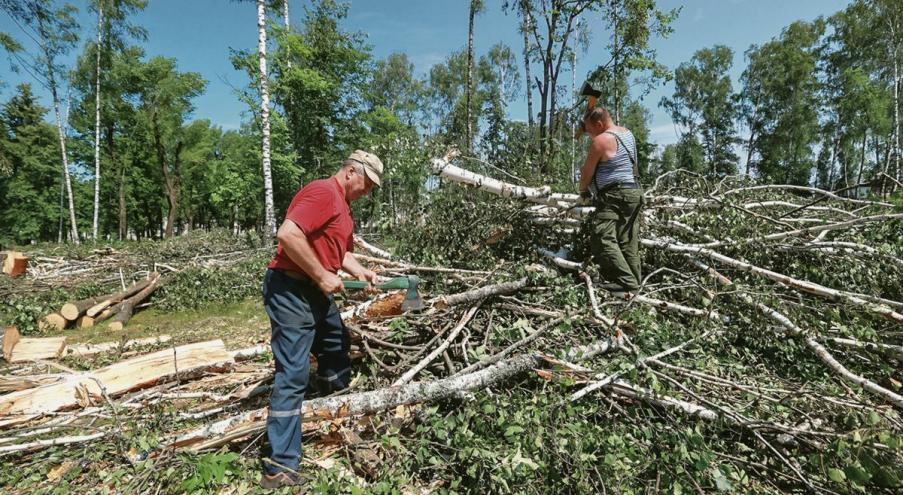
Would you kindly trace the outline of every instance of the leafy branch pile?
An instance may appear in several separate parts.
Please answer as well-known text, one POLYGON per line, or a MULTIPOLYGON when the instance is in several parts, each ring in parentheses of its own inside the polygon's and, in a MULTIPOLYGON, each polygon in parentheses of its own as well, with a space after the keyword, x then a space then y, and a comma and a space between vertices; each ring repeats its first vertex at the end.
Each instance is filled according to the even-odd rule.
MULTIPOLYGON (((457 206, 440 195, 420 226, 447 240, 442 253, 399 240, 398 249, 421 253, 415 263, 379 256, 364 256, 384 277, 416 273, 425 280, 428 310, 416 315, 397 315, 401 295, 343 304, 354 341, 355 380, 347 393, 324 398, 312 393, 305 403, 306 477, 323 492, 498 492, 502 493, 691 491, 893 493, 901 487, 903 452, 900 391, 903 333, 900 329, 900 216, 891 203, 837 197, 821 190, 728 181, 712 184, 697 176, 676 173, 661 177, 648 190, 644 222, 645 285, 637 295, 623 301, 596 289, 588 267, 562 256, 568 239, 579 239, 579 222, 591 212, 570 195, 502 183, 435 160, 433 168, 447 180, 473 184, 486 191, 529 200, 538 206, 507 202, 499 216, 493 196, 471 191, 457 206), (475 237, 486 236, 523 251, 522 258, 493 261, 468 249, 475 237), (445 267, 423 262, 442 259, 445 267)), ((23 468, 4 474, 3 484, 25 487, 62 458, 86 459, 59 477, 54 486, 77 487, 106 483, 120 491, 145 491, 152 486, 215 492, 225 485, 254 486, 264 445, 265 399, 273 363, 253 357, 224 374, 219 370, 93 401, 89 407, 34 420, 2 432, 2 456, 23 468), (53 438, 99 436, 67 445, 49 446, 53 438), (47 421, 64 422, 66 430, 47 428, 47 421), (41 449, 20 447, 44 440, 41 449)))

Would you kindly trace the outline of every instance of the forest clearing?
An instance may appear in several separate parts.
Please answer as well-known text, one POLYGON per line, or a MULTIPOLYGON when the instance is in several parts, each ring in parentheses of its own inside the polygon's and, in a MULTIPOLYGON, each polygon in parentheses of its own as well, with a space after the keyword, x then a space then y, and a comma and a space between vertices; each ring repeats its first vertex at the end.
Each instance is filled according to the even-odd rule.
POLYGON ((222 23, 239 14, 249 33, 228 52, 230 66, 247 80, 228 91, 244 108, 241 126, 230 130, 197 115, 213 82, 166 56, 155 55, 140 19, 156 7, 143 0, 92 0, 73 7, 51 0, 1 1, 0 42, 14 70, 0 84, 0 244, 0 492, 17 493, 594 493, 899 493, 903 484, 903 205, 899 142, 902 0, 858 0, 786 25, 745 50, 742 70, 734 70, 734 49, 718 43, 672 65, 662 61, 661 43, 678 34, 686 7, 661 0, 527 0, 462 2, 459 48, 419 74, 404 51, 377 58, 380 23, 368 31, 349 28, 361 6, 327 0, 234 2, 223 8, 222 23), (653 112, 661 112, 678 135, 672 143, 656 141, 653 112), (656 102, 644 97, 664 86, 669 91, 656 102))

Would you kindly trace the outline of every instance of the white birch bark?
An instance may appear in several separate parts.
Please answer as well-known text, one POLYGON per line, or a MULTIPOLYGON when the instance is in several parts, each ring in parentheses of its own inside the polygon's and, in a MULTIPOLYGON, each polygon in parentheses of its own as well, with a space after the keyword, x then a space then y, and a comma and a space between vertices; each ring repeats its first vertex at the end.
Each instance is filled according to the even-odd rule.
MULTIPOLYGON (((893 96, 894 114, 893 123, 894 145, 893 143, 894 168, 893 175, 898 182, 901 178, 900 173, 900 146, 899 139, 900 127, 899 108, 900 104, 899 97, 899 85, 900 87, 898 50, 896 43, 896 33, 893 37, 895 43, 894 50, 894 82, 893 86, 894 92, 893 96)), ((892 187, 895 191, 897 185, 893 183, 892 187)))
POLYGON ((80 244, 79 235, 76 222, 73 196, 70 176, 68 166, 68 158, 66 144, 66 139, 63 121, 60 109, 60 103, 52 67, 49 67, 49 82, 54 104, 54 108, 57 125, 62 160, 64 183, 67 192, 70 222, 70 233, 73 241, 76 245, 80 244))
POLYGON ((264 0, 257 0, 258 53, 261 102, 262 164, 264 184, 265 204, 265 221, 264 234, 266 238, 272 238, 276 232, 270 152, 269 98, 266 57, 266 45, 267 41, 265 4, 264 0))
POLYGON ((97 40, 96 51, 95 110, 95 145, 94 150, 95 170, 93 214, 92 231, 92 239, 96 240, 98 235, 99 213, 100 183, 101 178, 100 165, 100 84, 101 58, 100 53, 102 42, 103 10, 103 1, 98 1, 98 8, 97 40))
MULTIPOLYGON (((860 386, 867 391, 886 400, 898 408, 903 409, 903 396, 885 388, 870 380, 854 373, 841 364, 827 349, 812 336, 794 323, 785 315, 766 305, 756 301, 750 296, 743 292, 738 292, 740 298, 746 303, 754 307, 781 326, 791 335, 801 338, 806 346, 819 357, 822 362, 846 381, 860 386)), ((693 259, 694 264, 704 270, 722 285, 730 285, 732 281, 704 263, 693 259)))
POLYGON ((471 118, 471 110, 473 79, 473 38, 474 20, 477 0, 470 0, 469 19, 468 43, 467 60, 467 66, 466 97, 466 129, 467 149, 470 153, 473 140, 473 132, 471 118))
POLYGON ((290 26, 289 11, 289 1, 287 0, 283 0, 283 11, 284 25, 287 30, 290 26))
POLYGON ((670 242, 662 239, 640 239, 641 244, 645 247, 664 249, 674 252, 699 255, 725 264, 739 270, 753 273, 779 283, 789 288, 813 294, 834 301, 840 301, 864 308, 869 311, 883 316, 898 323, 903 323, 903 315, 882 304, 876 304, 865 300, 852 293, 831 288, 806 280, 798 279, 744 262, 709 249, 670 242))

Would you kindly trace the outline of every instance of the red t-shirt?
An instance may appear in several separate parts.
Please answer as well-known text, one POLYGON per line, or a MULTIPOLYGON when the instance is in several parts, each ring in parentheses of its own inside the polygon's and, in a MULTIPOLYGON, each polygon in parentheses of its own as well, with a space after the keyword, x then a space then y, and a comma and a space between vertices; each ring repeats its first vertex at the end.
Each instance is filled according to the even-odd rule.
MULTIPOLYGON (((286 219, 294 222, 304 233, 321 263, 326 270, 336 273, 341 267, 346 252, 353 251, 353 220, 349 204, 345 201, 344 190, 334 177, 310 182, 295 195, 287 210, 286 219)), ((304 273, 302 269, 289 258, 280 244, 268 268, 289 270, 304 273)))

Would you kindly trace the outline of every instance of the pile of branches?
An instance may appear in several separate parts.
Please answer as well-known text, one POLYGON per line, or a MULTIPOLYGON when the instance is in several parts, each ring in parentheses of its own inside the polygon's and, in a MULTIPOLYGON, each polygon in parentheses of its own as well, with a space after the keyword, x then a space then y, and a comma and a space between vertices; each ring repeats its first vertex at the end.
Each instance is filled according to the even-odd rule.
MULTIPOLYGON (((346 300, 342 311, 353 338, 354 379, 349 390, 330 396, 309 395, 303 409, 308 464, 336 468, 347 484, 367 489, 388 476, 401 477, 424 490, 441 486, 474 491, 560 492, 558 482, 577 492, 638 491, 854 492, 895 493, 903 478, 903 397, 900 388, 903 351, 900 216, 890 203, 839 197, 827 191, 791 186, 759 186, 729 179, 712 185, 700 177, 676 173, 661 177, 647 190, 643 235, 646 276, 638 293, 617 297, 598 289, 592 267, 580 254, 581 227, 593 210, 578 204, 576 195, 508 184, 436 159, 433 171, 450 181, 520 201, 538 226, 558 228, 558 238, 538 237, 534 258, 503 262, 485 271, 413 264, 358 239, 364 260, 384 276, 419 274, 430 292, 424 312, 401 315, 401 292, 362 302, 346 300), (475 446, 501 437, 493 448, 475 446), (501 434, 484 425, 507 425, 501 434), (401 432, 402 443, 389 442, 401 432)), ((165 482, 168 471, 189 453, 228 448, 245 455, 262 447, 273 366, 261 347, 214 356, 212 364, 201 364, 110 392, 102 385, 77 387, 79 398, 54 411, 25 410, 23 419, 4 411, 0 394, 0 455, 19 465, 42 459, 42 448, 78 449, 104 438, 115 442, 106 449, 132 469, 119 490, 142 492, 165 482)), ((38 367, 15 369, 37 387, 50 387, 38 367)), ((107 368, 78 378, 106 376, 107 368)))

